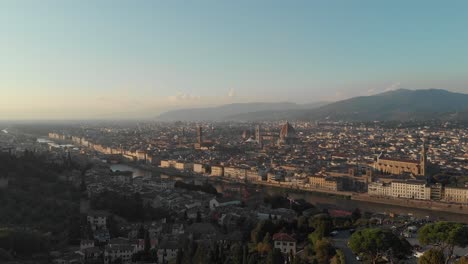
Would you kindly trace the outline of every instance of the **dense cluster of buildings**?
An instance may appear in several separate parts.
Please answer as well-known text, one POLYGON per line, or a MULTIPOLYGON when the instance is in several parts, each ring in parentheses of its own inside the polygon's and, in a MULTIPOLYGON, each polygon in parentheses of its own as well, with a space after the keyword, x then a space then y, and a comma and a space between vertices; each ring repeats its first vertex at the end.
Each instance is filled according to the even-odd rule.
MULTIPOLYGON (((14 152, 27 146, 31 149, 47 151, 52 162, 58 163, 82 157, 89 161, 95 161, 95 165, 84 174, 88 200, 107 192, 138 194, 146 206, 171 212, 171 221, 161 219, 137 224, 123 220, 118 221, 119 236, 112 235, 109 225, 115 221, 108 212, 86 210, 86 221, 92 236, 81 241, 79 249, 56 255, 55 263, 81 263, 85 260, 98 260, 107 263, 128 263, 148 245, 139 234, 142 225, 148 233, 149 247, 157 252, 158 263, 174 260, 185 241, 192 240, 202 244, 231 243, 242 240, 241 227, 264 219, 292 221, 296 220, 296 213, 289 208, 271 208, 264 203, 263 193, 256 188, 258 184, 337 194, 365 194, 376 198, 421 200, 468 205, 468 133, 467 129, 421 128, 385 128, 378 125, 359 125, 336 123, 273 123, 260 124, 232 123, 170 123, 98 124, 66 128, 61 127, 48 134, 49 141, 23 143, 14 149, 4 150, 14 152), (175 178, 164 176, 164 172, 183 175, 185 179, 196 184, 219 179, 223 187, 222 196, 177 187, 175 178), (150 174, 135 177, 127 172, 110 171, 108 163, 126 162, 163 172, 163 175, 155 176, 150 174)), ((285 254, 301 250, 294 235, 280 232, 272 235, 273 246, 285 254)), ((79 187, 82 179, 80 171, 62 176, 79 187)), ((0 189, 8 185, 8 178, 0 178, 0 189)))
MULTIPOLYGON (((218 243, 227 244, 243 241, 242 235, 239 230, 241 225, 246 221, 254 223, 261 220, 270 219, 292 221, 296 218, 296 212, 290 209, 284 208, 272 209, 263 203, 263 194, 252 189, 241 188, 237 185, 225 185, 222 196, 176 187, 174 179, 166 176, 157 177, 150 175, 133 177, 123 172, 110 172, 105 164, 97 164, 86 172, 85 177, 88 197, 91 201, 95 197, 105 192, 111 192, 131 194, 139 193, 144 204, 156 209, 163 209, 171 214, 172 221, 168 222, 164 219, 145 222, 138 224, 120 220, 117 224, 121 234, 117 237, 113 236, 109 229, 111 213, 104 211, 87 210, 86 215, 86 220, 90 230, 93 234, 92 239, 81 239, 80 248, 56 257, 53 263, 92 263, 96 261, 100 263, 134 263, 134 256, 145 250, 145 244, 148 239, 139 237, 141 228, 147 230, 151 247, 157 253, 158 263, 169 263, 176 258, 178 252, 187 241, 192 240, 198 243, 209 244, 218 243)), ((286 233, 278 233, 273 236, 273 245, 287 255, 291 252, 296 253, 297 247, 295 238, 286 233)))
POLYGON ((237 124, 221 123, 216 125, 199 123, 195 125, 189 123, 163 124, 138 124, 136 129, 125 128, 91 127, 78 135, 72 130, 62 133, 53 132, 48 135, 52 139, 69 140, 82 147, 85 152, 93 151, 111 161, 121 158, 193 175, 201 175, 209 177, 221 177, 239 182, 249 182, 281 186, 291 188, 332 192, 357 192, 382 197, 444 201, 449 202, 466 203, 464 179, 468 172, 467 131, 463 129, 424 128, 388 129, 377 126, 332 123, 318 124, 284 122, 286 123, 237 124), (436 180, 429 176, 435 174, 454 178, 450 184, 444 183, 439 188, 436 180))

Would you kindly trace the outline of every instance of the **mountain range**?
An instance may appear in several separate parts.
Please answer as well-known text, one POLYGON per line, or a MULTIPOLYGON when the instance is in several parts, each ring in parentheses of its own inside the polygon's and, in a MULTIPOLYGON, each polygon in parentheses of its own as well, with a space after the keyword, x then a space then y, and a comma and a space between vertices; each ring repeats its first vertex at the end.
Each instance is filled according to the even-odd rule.
POLYGON ((166 112, 159 116, 159 120, 172 121, 252 121, 295 120, 319 120, 372 121, 377 120, 381 121, 396 120, 404 121, 437 119, 448 120, 468 120, 468 94, 450 92, 442 89, 433 89, 417 90, 399 89, 369 96, 361 96, 330 103, 322 102, 302 105, 288 102, 276 103, 248 103, 232 104, 208 108, 184 109, 166 112))
POLYGON ((201 108, 179 109, 166 112, 159 115, 158 120, 163 121, 216 121, 235 120, 237 115, 244 115, 249 116, 250 114, 259 115, 264 112, 271 114, 275 112, 280 113, 287 113, 292 110, 304 110, 313 109, 327 104, 326 102, 322 102, 306 104, 299 104, 288 102, 274 102, 270 103, 264 102, 254 102, 252 103, 236 103, 212 107, 201 108))

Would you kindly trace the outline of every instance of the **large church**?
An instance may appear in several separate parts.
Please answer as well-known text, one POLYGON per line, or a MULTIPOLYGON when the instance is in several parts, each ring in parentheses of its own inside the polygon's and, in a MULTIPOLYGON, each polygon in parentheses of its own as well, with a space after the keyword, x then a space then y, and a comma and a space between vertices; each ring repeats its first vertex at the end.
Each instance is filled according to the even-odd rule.
POLYGON ((276 144, 277 146, 292 145, 299 143, 299 138, 293 126, 288 122, 282 125, 279 133, 275 132, 262 133, 259 125, 256 126, 255 133, 255 140, 261 147, 266 142, 272 145, 276 144))
POLYGON ((288 145, 295 144, 298 142, 298 138, 295 130, 288 121, 282 127, 280 131, 278 142, 279 145, 288 145))
POLYGON ((379 154, 373 166, 375 170, 380 171, 384 173, 396 174, 410 173, 417 176, 426 176, 427 158, 425 142, 424 141, 422 147, 419 161, 415 160, 402 160, 387 158, 381 158, 379 154))

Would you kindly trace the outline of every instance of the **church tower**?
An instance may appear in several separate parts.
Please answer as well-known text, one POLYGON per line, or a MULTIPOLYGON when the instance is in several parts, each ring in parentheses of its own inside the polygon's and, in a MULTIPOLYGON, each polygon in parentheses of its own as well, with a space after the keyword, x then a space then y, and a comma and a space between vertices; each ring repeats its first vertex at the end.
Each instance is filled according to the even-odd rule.
POLYGON ((262 138, 261 134, 260 125, 257 125, 255 131, 255 138, 260 147, 262 147, 263 141, 262 143, 262 138))
POLYGON ((420 175, 425 176, 426 176, 427 162, 426 144, 425 139, 423 139, 423 143, 420 156, 420 175))
POLYGON ((200 143, 200 146, 203 142, 203 135, 202 128, 201 126, 197 126, 197 141, 199 145, 200 143))

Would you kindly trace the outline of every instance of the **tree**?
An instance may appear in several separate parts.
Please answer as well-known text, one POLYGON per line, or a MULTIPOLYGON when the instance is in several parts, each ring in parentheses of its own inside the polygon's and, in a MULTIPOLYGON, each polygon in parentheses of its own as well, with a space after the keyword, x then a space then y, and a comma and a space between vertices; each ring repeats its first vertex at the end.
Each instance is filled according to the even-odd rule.
POLYGON ((68 240, 70 244, 79 245, 79 243, 81 235, 81 216, 78 214, 74 214, 74 215, 70 217, 69 221, 68 230, 68 240))
POLYGON ((352 212, 351 217, 352 221, 355 222, 362 217, 362 216, 361 212, 359 208, 357 208, 352 212))
POLYGON ((138 233, 137 238, 140 239, 144 239, 145 237, 146 231, 143 225, 140 225, 139 230, 138 228, 138 233))
POLYGON ((307 232, 308 228, 307 218, 304 216, 299 216, 297 222, 297 229, 302 232, 307 232))
POLYGON ((306 244, 304 247, 303 253, 301 257, 305 262, 310 263, 313 259, 314 261, 314 253, 313 248, 311 244, 306 244))
POLYGON ((157 250, 153 248, 153 249, 150 250, 148 256, 148 260, 152 262, 157 262, 158 259, 157 250))
POLYGON ((193 258, 198 246, 196 242, 191 239, 187 240, 185 240, 184 243, 183 249, 178 251, 182 251, 182 259, 181 263, 192 263, 193 258))
POLYGON ((333 226, 333 223, 331 217, 327 214, 319 214, 309 219, 309 226, 313 228, 314 228, 314 232, 313 232, 309 235, 309 239, 312 244, 313 244, 317 241, 329 235, 332 230, 333 226))
POLYGON ((87 189, 87 187, 85 182, 84 177, 82 177, 80 185, 80 190, 83 194, 87 189))
POLYGON ((419 258, 418 263, 419 264, 437 264, 444 263, 445 259, 444 253, 440 249, 436 249, 434 248, 427 251, 419 258))
POLYGON ((106 224, 107 228, 109 231, 111 237, 119 237, 120 235, 120 231, 118 227, 118 225, 113 215, 110 215, 107 219, 106 224))
POLYGON ((291 263, 294 264, 306 264, 309 263, 305 260, 299 257, 295 257, 292 261, 291 263))
POLYGON ((243 258, 243 250, 242 246, 238 243, 236 243, 232 245, 230 249, 230 253, 231 261, 228 263, 238 264, 242 264, 243 258))
POLYGON ((345 256, 342 250, 338 249, 336 252, 335 256, 331 259, 331 264, 346 264, 346 261, 345 256))
POLYGON ((326 264, 330 263, 330 260, 333 255, 333 247, 329 239, 319 239, 314 245, 314 249, 316 254, 316 258, 319 264, 326 264))
POLYGON ((196 218, 196 222, 200 223, 201 221, 201 215, 200 211, 197 211, 196 218))
POLYGON ((31 256, 31 255, 47 251, 49 247, 49 237, 47 237, 38 232, 20 229, 0 228, 0 248, 5 250, 9 252, 13 252, 15 255, 26 256, 31 256))
POLYGON ((118 257, 120 258, 117 258, 111 263, 116 264, 122 264, 123 262, 122 258, 118 257))
POLYGON ((198 245, 197 249, 194 256, 192 260, 194 264, 204 264, 208 262, 207 256, 208 254, 206 253, 208 253, 206 249, 203 245, 198 245))
POLYGON ((183 252, 182 250, 178 250, 177 252, 176 259, 176 264, 182 264, 183 262, 182 263, 183 259, 183 252))
POLYGON ((255 264, 259 263, 260 258, 259 257, 257 253, 251 253, 253 254, 249 254, 248 260, 247 264, 255 264))
POLYGON ((398 237, 389 230, 377 228, 368 228, 356 232, 350 237, 349 246, 355 254, 361 254, 365 255, 375 264, 381 257, 386 256, 392 258, 394 257, 401 258, 411 253, 411 245, 404 239, 398 237))
POLYGON ((267 232, 264 237, 263 241, 257 244, 257 250, 260 255, 264 255, 272 250, 271 237, 270 233, 267 232))
POLYGON ((266 262, 264 263, 273 264, 283 264, 284 262, 284 258, 280 250, 276 248, 269 252, 269 253, 266 259, 266 262))
POLYGON ((466 247, 468 244, 468 228, 461 224, 441 221, 436 223, 424 225, 419 231, 419 240, 422 245, 432 245, 441 250, 448 253, 445 260, 445 263, 449 263, 453 257, 453 251, 455 246, 466 247))
POLYGON ((244 244, 242 246, 242 262, 243 264, 247 264, 247 257, 248 253, 247 255, 248 251, 247 246, 248 245, 244 244))
POLYGON ((13 258, 7 250, 0 248, 0 261, 12 261, 13 259, 13 258))
POLYGON ((93 240, 94 238, 94 233, 90 222, 87 222, 85 227, 84 229, 85 237, 87 237, 87 239, 93 240))
POLYGON ((144 250, 146 253, 150 253, 149 252, 151 248, 151 241, 150 236, 148 230, 145 231, 144 244, 144 250))
POLYGON ((274 226, 272 222, 268 220, 263 220, 259 222, 258 222, 256 226, 251 232, 251 242, 253 242, 255 244, 259 243, 264 237, 267 232, 273 233, 274 226))

